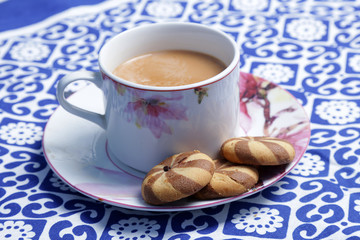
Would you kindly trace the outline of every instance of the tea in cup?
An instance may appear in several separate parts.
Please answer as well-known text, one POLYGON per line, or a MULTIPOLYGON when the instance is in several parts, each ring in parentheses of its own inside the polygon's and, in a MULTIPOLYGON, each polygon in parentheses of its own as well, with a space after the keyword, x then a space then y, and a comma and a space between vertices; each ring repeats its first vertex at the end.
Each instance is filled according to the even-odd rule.
POLYGON ((226 67, 224 63, 214 57, 198 52, 183 50, 164 50, 162 51, 146 53, 128 60, 118 66, 113 72, 116 76, 129 81, 144 85, 164 87, 193 84, 213 77, 222 72, 226 67))

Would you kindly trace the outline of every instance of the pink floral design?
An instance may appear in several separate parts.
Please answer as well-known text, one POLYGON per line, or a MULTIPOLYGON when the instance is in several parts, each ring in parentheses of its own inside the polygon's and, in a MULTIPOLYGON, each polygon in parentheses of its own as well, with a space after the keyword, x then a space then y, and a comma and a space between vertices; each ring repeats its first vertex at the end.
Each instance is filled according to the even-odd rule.
POLYGON ((280 129, 279 133, 275 136, 275 137, 288 140, 288 141, 292 143, 295 149, 296 155, 300 154, 302 149, 304 149, 304 146, 307 146, 310 133, 310 130, 307 125, 307 122, 303 121, 301 121, 286 128, 280 129), (289 133, 296 127, 300 125, 304 125, 301 129, 296 132, 292 133, 289 133))
POLYGON ((156 138, 160 138, 163 133, 172 134, 171 127, 168 125, 167 120, 188 120, 186 114, 186 108, 179 101, 184 97, 177 93, 173 93, 170 97, 166 97, 160 94, 155 94, 151 96, 145 96, 147 92, 139 91, 134 91, 133 100, 127 104, 125 108, 125 112, 127 115, 127 121, 135 123, 137 127, 142 128, 148 128, 156 138))
POLYGON ((248 112, 247 104, 250 102, 254 102, 264 109, 265 125, 265 130, 275 119, 270 117, 270 104, 269 100, 267 96, 268 91, 276 87, 276 85, 265 80, 248 73, 241 72, 240 75, 239 87, 240 89, 240 105, 242 124, 243 129, 250 129, 252 120, 248 112))
POLYGON ((240 102, 242 125, 243 129, 250 129, 252 121, 248 111, 248 103, 252 102, 259 106, 258 110, 263 112, 264 121, 263 132, 264 136, 271 136, 287 140, 294 144, 297 153, 307 144, 306 140, 308 139, 309 129, 306 121, 300 119, 296 122, 289 122, 289 125, 275 128, 276 130, 270 130, 273 125, 275 120, 283 116, 283 114, 296 111, 295 106, 289 106, 271 115, 270 107, 271 108, 270 101, 268 97, 269 91, 277 87, 277 85, 248 73, 241 72, 239 84, 240 90, 240 102), (296 132, 292 131, 297 128, 296 132))
POLYGON ((116 84, 116 90, 118 93, 119 94, 122 96, 124 96, 124 95, 126 91, 126 87, 124 85, 120 84, 116 84))
POLYGON ((202 101, 205 96, 208 97, 208 88, 200 87, 196 88, 195 87, 194 92, 197 96, 198 94, 198 104, 201 104, 202 101))

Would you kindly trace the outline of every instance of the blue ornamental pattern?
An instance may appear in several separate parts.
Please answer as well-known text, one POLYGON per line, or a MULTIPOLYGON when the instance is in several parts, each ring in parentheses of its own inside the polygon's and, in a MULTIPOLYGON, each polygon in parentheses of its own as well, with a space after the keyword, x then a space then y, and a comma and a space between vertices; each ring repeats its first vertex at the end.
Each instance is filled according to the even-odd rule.
MULTIPOLYGON (((0 0, 0 16, 7 16, 7 19, 0 17, 0 113, 0 239, 167 239, 178 240, 199 239, 360 239, 360 159, 360 84, 360 6, 356 0, 220 0, 164 1, 158 0, 84 1, 84 6, 79 7, 80 2, 46 1, 46 5, 57 11, 41 10, 40 6, 45 4, 43 0, 28 1, 0 0), (58 105, 55 96, 56 82, 70 72, 82 70, 98 71, 97 56, 100 48, 112 36, 139 25, 169 21, 194 22, 212 26, 226 32, 238 42, 241 50, 241 69, 279 84, 295 96, 304 107, 311 121, 312 133, 308 149, 300 162, 288 175, 272 186, 247 198, 227 204, 193 211, 156 213, 122 209, 90 199, 72 189, 52 172, 46 162, 41 147, 42 136, 47 121, 58 105), (37 19, 22 15, 10 17, 9 12, 21 4, 36 15, 37 19), (40 24, 15 30, 34 23, 40 24), (65 10, 76 8, 76 13, 65 10), (47 18, 57 13, 56 17, 47 18)), ((78 82, 70 87, 69 94, 85 86, 85 82, 78 82)))

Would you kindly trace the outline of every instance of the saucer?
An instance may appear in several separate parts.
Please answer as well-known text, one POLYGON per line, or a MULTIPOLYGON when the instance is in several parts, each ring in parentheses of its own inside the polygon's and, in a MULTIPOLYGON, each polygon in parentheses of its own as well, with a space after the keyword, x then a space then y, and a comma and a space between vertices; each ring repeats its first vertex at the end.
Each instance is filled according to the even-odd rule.
MULTIPOLYGON (((141 186, 143 178, 143 174, 120 164, 118 160, 107 150, 107 142, 104 130, 90 122, 69 113, 59 106, 50 118, 44 130, 43 143, 43 149, 46 160, 53 171, 65 182, 73 188, 83 194, 94 199, 113 205, 130 209, 149 211, 179 211, 192 210, 215 206, 244 198, 260 191, 272 185, 289 173, 299 161, 307 148, 310 137, 310 123, 306 113, 299 102, 288 92, 275 84, 247 73, 241 73, 240 77, 241 115, 241 126, 247 136, 271 136, 286 139, 292 143, 296 151, 296 157, 290 164, 260 169, 260 178, 258 184, 251 190, 238 196, 212 200, 197 200, 190 197, 162 206, 153 206, 144 202, 141 196, 141 186)), ((94 86, 90 85, 69 96, 69 101, 78 106, 86 109, 103 113, 102 92, 94 86)))

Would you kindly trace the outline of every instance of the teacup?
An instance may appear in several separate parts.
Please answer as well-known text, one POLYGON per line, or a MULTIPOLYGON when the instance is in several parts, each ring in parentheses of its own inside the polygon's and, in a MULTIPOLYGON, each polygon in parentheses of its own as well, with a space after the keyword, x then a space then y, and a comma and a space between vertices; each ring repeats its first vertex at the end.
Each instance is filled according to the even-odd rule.
POLYGON ((99 54, 99 62, 100 72, 78 72, 70 74, 61 79, 57 87, 57 95, 60 105, 69 112, 94 123, 105 130, 107 141, 107 151, 119 162, 139 171, 146 172, 166 158, 174 154, 187 151, 198 150, 214 158, 218 156, 220 146, 226 139, 238 136, 241 131, 240 125, 239 76, 239 51, 236 43, 231 37, 219 30, 199 24, 189 23, 158 23, 134 28, 121 33, 109 40, 102 48, 99 54), (225 70, 213 77, 193 84, 178 86, 161 87, 142 85, 119 78, 112 72, 121 63, 136 56, 149 52, 173 49, 193 51, 204 53, 220 60, 226 65, 225 70), (64 96, 65 87, 76 80, 86 80, 93 83, 103 91, 104 99, 94 99, 94 101, 103 101, 105 106, 105 114, 100 114, 79 108, 68 102, 64 96))

